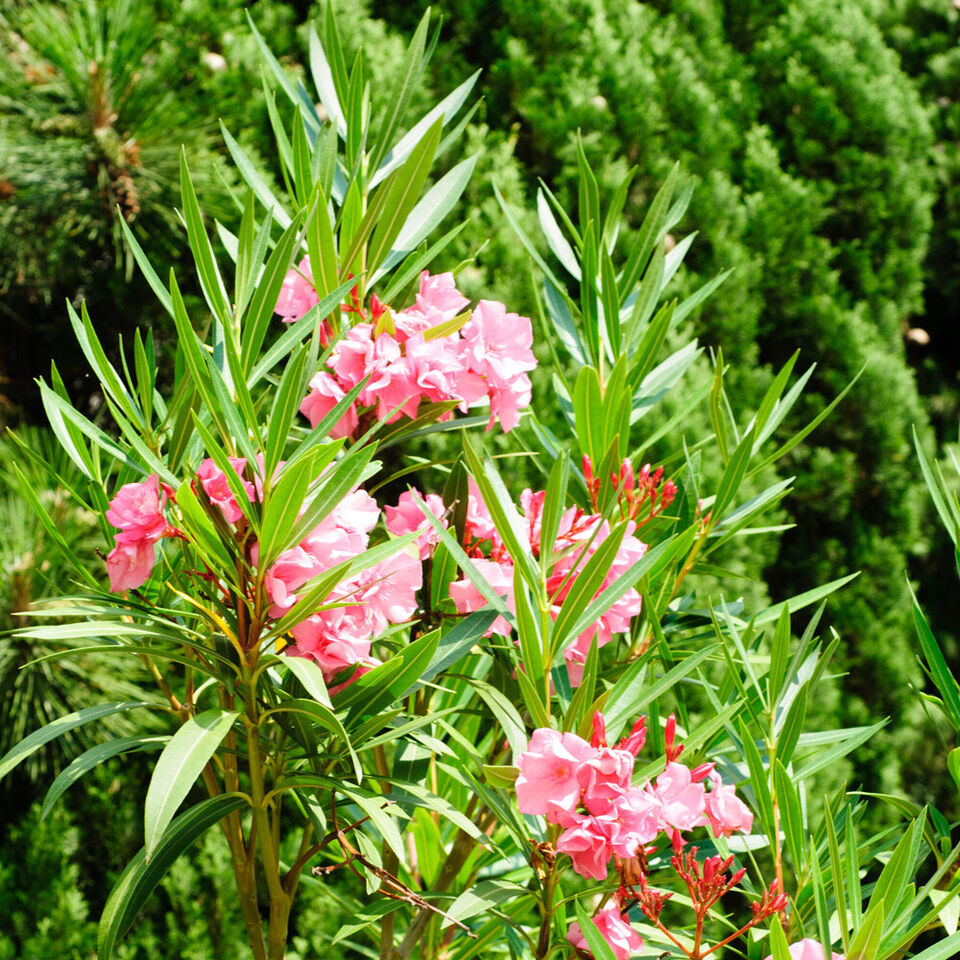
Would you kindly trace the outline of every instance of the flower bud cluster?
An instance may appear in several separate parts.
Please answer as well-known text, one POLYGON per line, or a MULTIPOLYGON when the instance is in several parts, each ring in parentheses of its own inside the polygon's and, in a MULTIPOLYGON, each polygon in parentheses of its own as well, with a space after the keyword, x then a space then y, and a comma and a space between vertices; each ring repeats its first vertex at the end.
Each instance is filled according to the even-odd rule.
MULTIPOLYGON (((663 467, 658 467, 652 471, 651 463, 645 464, 636 476, 631 460, 624 458, 619 472, 610 474, 610 485, 616 493, 621 517, 635 522, 640 527, 671 505, 676 496, 677 488, 672 480, 663 481, 663 467)), ((598 511, 602 484, 601 477, 595 476, 591 458, 585 454, 582 459, 582 467, 593 509, 598 511)))

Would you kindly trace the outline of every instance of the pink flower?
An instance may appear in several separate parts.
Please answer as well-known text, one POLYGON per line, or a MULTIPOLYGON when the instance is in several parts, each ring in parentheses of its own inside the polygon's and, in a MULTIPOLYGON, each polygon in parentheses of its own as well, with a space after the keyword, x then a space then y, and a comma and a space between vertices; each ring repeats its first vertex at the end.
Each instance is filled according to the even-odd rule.
MULTIPOLYGON (((803 939, 794 943, 789 946, 789 952, 792 960, 824 960, 824 953, 822 945, 818 941, 811 939, 803 939)), ((832 960, 844 960, 844 955, 832 951, 832 960)), ((772 960, 772 955, 766 958, 766 960, 772 960)))
POLYGON ((665 771, 657 778, 656 785, 652 792, 657 801, 661 804, 662 816, 665 823, 679 830, 687 830, 705 823, 705 791, 702 783, 695 782, 688 767, 672 762, 667 764, 665 771))
MULTIPOLYGON (((207 458, 201 464, 197 474, 203 488, 211 502, 219 506, 227 523, 234 523, 241 519, 243 513, 236 500, 227 481, 227 477, 212 458, 207 458)), ((253 501, 255 496, 254 484, 241 478, 247 462, 245 458, 227 458, 240 479, 249 501, 253 501)))
POLYGON ((167 522, 163 515, 163 511, 167 498, 166 489, 162 493, 159 478, 155 473, 142 482, 124 484, 111 501, 106 514, 107 520, 114 526, 120 529, 121 533, 114 535, 117 543, 145 540, 155 542, 163 536, 167 528, 167 522))
POLYGON ((362 619, 356 616, 356 606, 331 608, 313 615, 292 628, 291 634, 296 642, 295 647, 288 648, 289 654, 312 659, 321 667, 325 680, 329 681, 342 670, 360 663, 370 656, 371 638, 362 619))
POLYGON ((419 291, 414 305, 393 316, 397 331, 397 339, 401 342, 415 335, 452 320, 469 306, 469 302, 456 288, 453 273, 448 273, 432 276, 425 270, 420 276, 419 291))
MULTIPOLYGON (((415 540, 421 561, 432 555, 433 548, 439 541, 439 535, 417 504, 415 494, 409 490, 400 495, 397 506, 385 506, 385 524, 388 530, 398 537, 416 531, 423 531, 422 535, 415 540)), ((427 507, 441 522, 445 528, 449 522, 443 518, 445 508, 441 497, 435 494, 428 494, 424 497, 418 494, 424 500, 427 507)))
POLYGON ((296 643, 291 653, 316 660, 328 681, 343 669, 370 661, 371 640, 391 623, 397 623, 409 619, 416 610, 416 592, 422 584, 422 568, 419 560, 404 553, 400 553, 338 584, 323 603, 337 605, 319 611, 293 627, 291 633, 296 643))
POLYGON ((460 390, 466 404, 477 398, 478 378, 483 378, 490 401, 491 415, 488 431, 498 417, 505 432, 511 430, 517 423, 519 410, 530 404, 530 382, 526 372, 536 368, 536 360, 532 351, 532 326, 529 319, 507 311, 501 302, 480 300, 475 308, 470 320, 461 330, 462 339, 460 346, 465 373, 461 379, 460 390))
MULTIPOLYGON (((620 910, 615 906, 599 912, 592 920, 618 960, 627 960, 644 946, 641 937, 622 916, 620 910)), ((586 940, 578 923, 574 923, 570 928, 566 939, 578 950, 590 953, 586 940)))
POLYGON ((417 592, 422 586, 422 566, 418 558, 402 551, 359 573, 355 579, 358 586, 357 601, 362 603, 373 634, 379 634, 391 623, 400 623, 411 619, 417 611, 417 592))
MULTIPOLYGON (((296 591, 306 583, 323 572, 329 565, 309 551, 301 544, 284 552, 266 572, 264 582, 267 593, 273 603, 269 611, 271 616, 278 617, 282 616, 299 600, 296 591)), ((253 560, 257 562, 258 557, 254 555, 253 560)))
POLYGON ((616 854, 625 860, 637 855, 637 848, 654 840, 659 832, 666 827, 662 819, 660 804, 643 789, 630 788, 608 805, 608 816, 616 823, 616 827, 611 833, 611 844, 616 854))
POLYGON ((149 577, 155 560, 154 549, 155 539, 142 539, 134 541, 118 541, 114 549, 108 555, 106 561, 111 593, 140 587, 149 577))
MULTIPOLYGON (((309 421, 312 428, 316 428, 319 424, 347 393, 333 376, 320 370, 310 381, 310 392, 300 405, 299 410, 309 421)), ((359 422, 355 404, 351 404, 341 418, 329 431, 329 437, 336 439, 350 436, 357 428, 359 422)))
POLYGON ((376 405, 378 419, 394 422, 402 415, 415 417, 422 394, 416 382, 416 372, 411 362, 402 352, 400 343, 386 331, 374 336, 374 327, 370 324, 357 324, 334 348, 328 362, 342 385, 352 388, 368 376, 367 383, 358 398, 361 404, 367 406, 376 405))
POLYGON ((606 880, 609 862, 615 851, 611 843, 611 834, 615 828, 609 821, 602 818, 591 816, 583 817, 575 816, 575 824, 566 828, 557 840, 557 850, 570 856, 574 871, 582 876, 597 880, 606 880))
POLYGON ((522 813, 551 815, 556 809, 574 813, 579 803, 581 788, 578 773, 580 766, 593 755, 594 750, 586 741, 572 733, 563 733, 547 728, 538 728, 532 735, 527 750, 517 760, 520 774, 515 784, 519 809, 522 813))
POLYGON ((591 813, 599 815, 607 812, 610 802, 621 795, 629 788, 634 766, 634 755, 624 750, 604 746, 595 749, 593 755, 582 763, 577 774, 583 794, 584 804, 591 813))
MULTIPOLYGON (((344 497, 336 507, 296 546, 284 552, 267 571, 264 580, 268 595, 273 604, 269 612, 271 616, 280 617, 298 601, 297 591, 307 582, 340 562, 351 559, 366 549, 370 531, 379 519, 380 511, 375 501, 364 490, 356 490, 344 497)), ((252 558, 255 564, 259 557, 255 554, 252 558)))
POLYGON ((731 785, 723 785, 719 774, 715 774, 712 778, 715 787, 705 796, 705 811, 710 823, 715 837, 728 836, 735 831, 748 833, 752 830, 753 814, 749 809, 735 794, 735 787, 731 785))
POLYGON ((314 285, 309 257, 304 257, 296 269, 291 269, 285 276, 275 309, 275 313, 279 314, 284 322, 292 322, 301 318, 320 301, 314 285))
MULTIPOLYGON (((508 562, 503 563, 478 558, 471 561, 495 594, 504 598, 508 609, 514 611, 513 578, 513 564, 508 562)), ((450 584, 449 594, 454 603, 459 614, 469 613, 487 606, 488 602, 469 578, 464 578, 450 584)), ((502 636, 509 636, 511 632, 510 623, 502 616, 498 616, 485 635, 496 633, 502 636)))
POLYGON ((474 479, 470 477, 468 483, 469 490, 465 528, 466 541, 468 545, 474 545, 478 542, 489 540, 494 551, 502 547, 502 541, 497 531, 491 515, 474 479))
POLYGON ((438 338, 426 340, 421 332, 409 337, 404 344, 405 356, 416 385, 423 397, 432 402, 448 401, 452 399, 459 399, 456 391, 462 368, 462 362, 452 338, 438 338))
POLYGON ((449 272, 431 276, 426 270, 420 274, 419 291, 416 297, 416 311, 432 320, 434 325, 452 320, 468 306, 470 301, 457 290, 453 273, 449 272))

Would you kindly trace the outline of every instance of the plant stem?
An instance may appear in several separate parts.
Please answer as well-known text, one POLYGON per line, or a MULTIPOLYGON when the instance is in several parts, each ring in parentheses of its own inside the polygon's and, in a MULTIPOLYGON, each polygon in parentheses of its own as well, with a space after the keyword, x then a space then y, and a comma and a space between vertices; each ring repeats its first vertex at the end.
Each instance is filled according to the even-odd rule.
MULTIPOLYGON (((265 798, 263 758, 260 749, 260 736, 255 677, 252 665, 246 661, 243 665, 244 680, 247 688, 246 709, 244 720, 247 736, 247 748, 254 823, 262 858, 265 877, 270 896, 270 917, 268 931, 268 960, 282 960, 285 950, 291 900, 281 881, 278 844, 275 839, 268 815, 268 802, 265 798)), ((252 859, 254 854, 252 845, 248 857, 252 859)))
MULTIPOLYGON (((385 915, 381 921, 380 954, 381 960, 390 960, 394 950, 394 940, 395 916, 392 912, 385 915)), ((383 869, 392 875, 396 876, 399 865, 398 857, 384 840, 381 850, 381 860, 383 869)), ((383 779, 383 785, 389 784, 389 771, 387 766, 386 755, 382 745, 378 745, 374 750, 374 757, 378 775, 383 779)), ((381 881, 381 890, 385 885, 385 881, 381 881)))
MULTIPOLYGON (((469 834, 461 829, 442 867, 434 887, 435 892, 444 892, 451 885, 466 861, 476 842, 469 834)), ((393 957, 406 960, 420 940, 433 912, 424 906, 416 914, 401 943, 394 953, 393 957)))

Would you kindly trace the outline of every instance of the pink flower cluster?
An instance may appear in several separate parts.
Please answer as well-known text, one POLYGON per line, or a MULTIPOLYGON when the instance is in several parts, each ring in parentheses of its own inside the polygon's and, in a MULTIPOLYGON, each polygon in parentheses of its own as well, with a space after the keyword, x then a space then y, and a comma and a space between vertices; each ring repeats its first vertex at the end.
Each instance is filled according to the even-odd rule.
MULTIPOLYGON (((114 535, 116 546, 107 556, 107 568, 112 592, 138 588, 148 579, 155 561, 154 545, 163 537, 183 537, 182 532, 167 522, 164 512, 168 499, 173 500, 173 490, 156 475, 152 475, 143 482, 124 484, 111 501, 106 516, 109 522, 122 531, 114 535)), ((228 523, 236 523, 243 515, 224 474, 212 459, 207 458, 201 464, 196 477, 212 503, 219 507, 228 523)), ((228 458, 250 500, 255 498, 255 486, 242 478, 247 461, 243 458, 228 458)))
POLYGON ((515 784, 519 809, 523 813, 545 815, 548 821, 564 827, 557 842, 557 850, 570 856, 575 872, 598 881, 606 879, 610 860, 631 860, 662 831, 676 833, 709 824, 716 836, 751 831, 753 818, 748 808, 735 795, 734 786, 725 786, 710 762, 692 770, 676 761, 680 750, 668 750, 667 766, 654 784, 632 785, 634 760, 645 740, 645 717, 639 720, 629 735, 615 747, 607 746, 603 716, 598 712, 594 718, 594 735, 589 743, 576 735, 543 728, 534 731, 527 749, 517 760, 520 772, 515 784), (714 787, 709 793, 703 784, 710 778, 714 787))
MULTIPOLYGON (((588 514, 578 508, 571 508, 562 515, 553 549, 554 560, 546 586, 552 598, 551 613, 556 617, 584 565, 610 533, 609 524, 598 514, 588 514)), ((514 609, 513 588, 514 561, 496 529, 488 509, 471 479, 465 530, 465 548, 473 563, 495 593, 505 598, 508 609, 514 609)), ((601 647, 610 642, 615 634, 627 632, 632 619, 640 613, 641 595, 631 587, 595 623, 576 637, 564 651, 571 685, 578 686, 582 678, 583 666, 594 638, 601 647)), ((423 559, 429 555, 439 536, 420 511, 412 493, 404 493, 396 508, 387 508, 386 524, 389 530, 398 535, 416 530, 424 531, 417 542, 423 559)), ((618 579, 645 554, 647 546, 633 535, 635 524, 629 520, 625 535, 609 571, 598 590, 597 595, 618 579)), ((541 524, 545 492, 526 489, 521 495, 520 506, 527 523, 527 534, 532 554, 539 557, 541 524)), ((483 608, 487 602, 472 581, 466 577, 451 584, 450 594, 460 614, 483 608)), ((505 618, 498 616, 488 632, 508 636, 512 630, 505 618)), ((426 498, 426 505, 439 519, 442 515, 443 505, 439 497, 431 495, 426 498)))
MULTIPOLYGON (((359 428, 360 408, 372 409, 377 418, 391 423, 402 416, 415 417, 421 402, 456 401, 463 412, 485 397, 490 402, 489 430, 498 418, 505 432, 517 425, 520 410, 529 405, 531 390, 528 372, 537 365, 532 350, 532 327, 529 319, 507 311, 503 303, 481 300, 467 319, 468 300, 457 290, 452 273, 431 276, 425 271, 421 276, 415 303, 401 312, 392 312, 373 297, 370 309, 370 322, 357 322, 335 346, 327 362, 328 370, 320 370, 310 381, 310 392, 299 408, 314 428, 349 391, 368 378, 358 397, 330 433, 335 437, 347 437, 359 428)), ((316 303, 316 291, 306 279, 310 264, 305 260, 285 281, 276 310, 287 320, 295 319, 316 303)), ((366 321, 366 313, 358 302, 347 308, 366 321)))
MULTIPOLYGON (((315 660, 328 680, 348 668, 354 669, 351 679, 378 662, 370 656, 372 640, 390 625, 410 619, 417 610, 416 594, 422 584, 422 568, 419 559, 406 552, 400 552, 374 566, 341 580, 321 603, 325 607, 294 626, 291 631, 295 643, 285 652, 315 660)), ((340 563, 356 556, 367 548, 370 532, 380 519, 380 508, 365 491, 357 490, 343 499, 298 545, 284 552, 266 572, 265 585, 272 603, 271 616, 281 617, 297 603, 303 588, 309 581, 340 563)))
POLYGON ((110 502, 106 515, 107 520, 121 532, 114 534, 115 546, 106 557, 111 592, 135 589, 147 581, 155 561, 155 545, 162 537, 173 535, 175 531, 168 524, 163 512, 169 495, 172 499, 173 491, 154 474, 141 482, 124 484, 110 502))

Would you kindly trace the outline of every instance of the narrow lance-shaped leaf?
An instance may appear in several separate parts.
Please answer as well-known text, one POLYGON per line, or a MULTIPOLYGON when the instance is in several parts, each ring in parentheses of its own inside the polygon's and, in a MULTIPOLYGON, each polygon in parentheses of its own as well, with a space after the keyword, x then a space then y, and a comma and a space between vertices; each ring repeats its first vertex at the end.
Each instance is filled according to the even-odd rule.
POLYGON ((211 310, 227 326, 230 322, 230 309, 224 285, 220 275, 191 180, 186 158, 185 148, 181 147, 180 165, 181 191, 184 219, 186 223, 190 245, 195 260, 202 289, 206 300, 211 310))
POLYGON ((165 736, 137 736, 112 740, 92 747, 76 758, 60 773, 51 785, 44 799, 40 819, 45 819, 50 810, 63 793, 86 773, 107 760, 118 755, 146 750, 160 749, 170 738, 165 736))
POLYGON ((111 960, 117 943, 125 934, 151 894, 176 860, 197 838, 218 821, 243 807, 249 801, 244 795, 222 794, 203 801, 176 818, 162 837, 148 863, 145 848, 141 849, 127 865, 107 899, 98 929, 97 954, 98 960, 111 960))
POLYGON ((27 736, 17 744, 0 759, 0 780, 29 756, 46 743, 81 725, 104 718, 115 713, 151 706, 146 700, 137 702, 109 703, 92 706, 59 718, 27 736))
POLYGON ((150 860, 175 812, 213 755, 239 715, 239 711, 229 711, 213 708, 188 719, 173 736, 158 759, 147 793, 144 809, 145 835, 145 859, 150 860))

